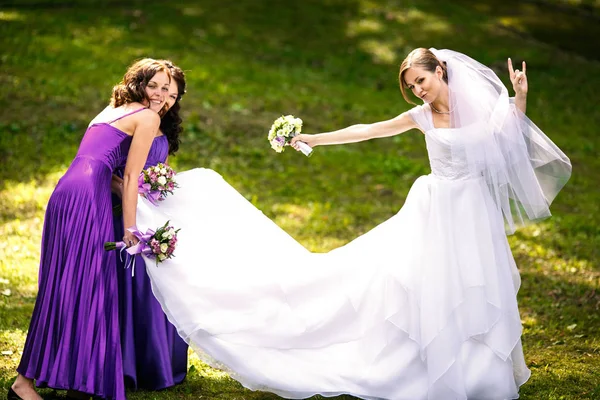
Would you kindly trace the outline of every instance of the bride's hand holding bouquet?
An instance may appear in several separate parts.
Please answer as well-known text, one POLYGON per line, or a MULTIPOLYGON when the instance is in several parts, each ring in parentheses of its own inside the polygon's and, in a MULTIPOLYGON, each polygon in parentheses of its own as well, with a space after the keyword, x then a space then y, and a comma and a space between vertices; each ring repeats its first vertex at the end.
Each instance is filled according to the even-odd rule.
POLYGON ((300 148, 301 144, 299 143, 304 143, 312 148, 313 148, 318 145, 315 135, 309 134, 300 134, 293 137, 290 142, 290 146, 294 148, 295 150, 299 151, 302 149, 300 148))

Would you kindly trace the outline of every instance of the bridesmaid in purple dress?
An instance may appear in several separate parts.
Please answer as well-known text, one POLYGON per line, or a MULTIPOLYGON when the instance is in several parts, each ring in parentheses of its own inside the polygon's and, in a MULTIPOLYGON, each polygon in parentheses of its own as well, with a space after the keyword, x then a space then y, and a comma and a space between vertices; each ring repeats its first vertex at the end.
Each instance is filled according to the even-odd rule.
MULTIPOLYGON (((185 378, 187 371, 187 356, 188 346, 178 334, 176 328, 169 322, 160 305, 153 295, 150 280, 145 271, 145 262, 141 256, 137 256, 135 263, 135 273, 132 277, 132 269, 125 269, 125 262, 118 260, 119 300, 121 331, 121 344, 123 356, 123 370, 126 386, 136 389, 159 390, 181 383, 185 378)), ((169 68, 172 78, 167 99, 168 112, 162 117, 160 129, 162 134, 154 138, 144 168, 166 162, 168 155, 175 153, 179 147, 179 135, 182 129, 179 114, 180 107, 179 102, 185 91, 186 84, 184 72, 167 60, 163 60, 169 68)), ((122 219, 119 215, 115 220, 115 237, 123 235, 124 228, 122 219)))
MULTIPOLYGON (((114 171, 124 166, 123 192, 123 214, 125 226, 131 227, 136 225, 137 180, 160 125, 160 113, 165 105, 170 83, 169 69, 164 63, 150 59, 142 59, 131 66, 120 84, 114 87, 111 104, 92 121, 83 138, 76 156, 65 174, 58 183, 48 203, 44 224, 39 275, 39 289, 21 361, 17 369, 19 374, 8 393, 8 399, 41 399, 34 386, 68 390, 68 398, 88 398, 92 395, 106 399, 125 400, 125 393, 120 336, 116 253, 103 251, 103 243, 115 240, 111 200, 111 182, 114 171)), ((131 246, 138 242, 135 237, 128 231, 122 239, 131 246)))

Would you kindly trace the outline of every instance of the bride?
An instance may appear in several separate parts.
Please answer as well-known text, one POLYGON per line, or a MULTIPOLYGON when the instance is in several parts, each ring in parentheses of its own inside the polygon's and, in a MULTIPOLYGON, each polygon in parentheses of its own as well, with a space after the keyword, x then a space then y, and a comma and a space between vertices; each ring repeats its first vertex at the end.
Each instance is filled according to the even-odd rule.
POLYGON ((416 180, 401 210, 388 220, 344 246, 326 254, 311 253, 260 212, 212 170, 197 169, 177 174, 178 189, 157 208, 143 198, 138 205, 137 225, 140 230, 161 226, 167 219, 180 230, 176 257, 156 265, 153 259, 145 259, 155 295, 179 333, 207 363, 225 370, 249 389, 270 391, 287 398, 349 394, 365 399, 514 399, 530 373, 524 361, 520 337, 522 331, 516 297, 521 280, 505 236, 522 224, 550 216, 549 205, 571 175, 570 160, 525 116, 527 81, 525 70, 513 70, 509 59, 509 73, 516 96, 510 99, 506 88, 490 69, 461 53, 423 48, 412 51, 401 65, 400 86, 405 99, 408 88, 425 103, 390 120, 316 135, 300 135, 294 139, 312 146, 347 143, 399 134, 415 128, 424 133, 432 172, 416 180))

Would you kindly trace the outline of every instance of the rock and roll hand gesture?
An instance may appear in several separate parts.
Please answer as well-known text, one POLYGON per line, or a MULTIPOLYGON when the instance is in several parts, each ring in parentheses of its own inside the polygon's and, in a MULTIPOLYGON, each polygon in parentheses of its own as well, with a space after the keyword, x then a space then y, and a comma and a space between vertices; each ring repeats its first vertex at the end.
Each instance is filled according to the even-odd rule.
POLYGON ((508 66, 509 76, 516 96, 526 96, 528 89, 528 85, 526 73, 526 64, 524 60, 522 63, 522 70, 517 69, 513 69, 512 59, 508 58, 508 66))

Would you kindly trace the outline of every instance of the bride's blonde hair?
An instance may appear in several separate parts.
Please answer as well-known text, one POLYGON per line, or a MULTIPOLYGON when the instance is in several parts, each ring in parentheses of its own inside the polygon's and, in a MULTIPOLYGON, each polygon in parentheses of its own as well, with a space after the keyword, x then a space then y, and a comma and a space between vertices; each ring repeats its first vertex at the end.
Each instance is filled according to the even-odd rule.
POLYGON ((409 104, 416 104, 409 97, 407 93, 407 85, 404 79, 404 75, 408 69, 414 66, 420 67, 427 71, 434 73, 439 65, 443 71, 443 78, 444 82, 448 83, 447 69, 445 63, 441 62, 429 49, 423 48, 418 48, 411 51, 403 61, 400 67, 399 78, 400 89, 403 97, 409 104))

